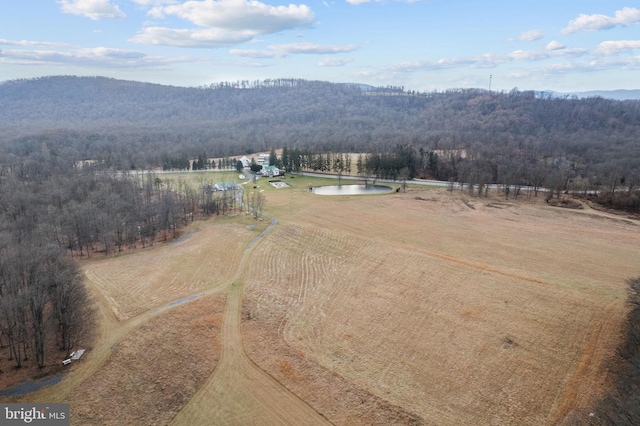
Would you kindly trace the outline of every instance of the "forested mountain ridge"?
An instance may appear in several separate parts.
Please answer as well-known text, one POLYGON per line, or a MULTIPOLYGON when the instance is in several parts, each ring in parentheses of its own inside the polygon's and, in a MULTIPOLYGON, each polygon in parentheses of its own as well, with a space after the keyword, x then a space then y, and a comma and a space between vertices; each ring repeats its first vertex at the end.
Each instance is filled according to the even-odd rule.
MULTIPOLYGON (((97 159, 116 168, 160 166, 167 156, 186 155, 193 159, 203 152, 211 156, 227 156, 286 146, 329 152, 391 152, 401 144, 430 151, 463 153, 466 161, 478 159, 500 161, 505 158, 532 163, 562 158, 576 165, 593 167, 628 168, 628 164, 640 164, 640 101, 617 101, 596 97, 582 99, 528 91, 492 92, 479 89, 460 89, 422 93, 391 87, 363 90, 358 85, 287 79, 222 83, 200 88, 185 88, 96 77, 70 77, 60 76, 0 83, 0 149, 21 157, 41 150, 44 142, 51 153, 69 159, 97 159)), ((449 169, 457 175, 454 163, 449 169)))
MULTIPOLYGON (((495 120, 502 110, 511 109, 518 115, 530 116, 533 124, 567 124, 566 118, 578 119, 577 126, 584 126, 586 119, 596 119, 594 125, 602 127, 601 118, 628 118, 633 109, 638 115, 638 102, 632 100, 620 102, 598 97, 582 98, 555 95, 549 92, 520 92, 514 89, 510 92, 490 92, 479 89, 454 89, 441 92, 421 93, 394 87, 363 90, 357 85, 290 79, 268 80, 257 82, 222 83, 200 88, 176 87, 98 77, 73 77, 62 76, 0 82, 0 124, 8 126, 26 124, 32 129, 46 129, 63 127, 81 129, 102 124, 113 125, 143 124, 162 129, 162 121, 214 122, 231 119, 242 121, 251 119, 258 124, 276 119, 287 124, 313 123, 320 124, 332 119, 344 121, 355 118, 364 119, 371 115, 384 121, 401 119, 403 123, 421 116, 400 117, 396 114, 428 113, 424 118, 438 118, 424 110, 461 113, 480 113, 485 122, 495 120)), ((429 123, 427 130, 446 130, 452 123, 429 123)))

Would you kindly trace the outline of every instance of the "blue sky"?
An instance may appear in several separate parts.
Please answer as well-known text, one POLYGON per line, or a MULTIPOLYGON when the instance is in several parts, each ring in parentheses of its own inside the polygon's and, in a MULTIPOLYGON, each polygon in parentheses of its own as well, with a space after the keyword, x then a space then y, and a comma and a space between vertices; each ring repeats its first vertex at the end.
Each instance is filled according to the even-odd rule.
POLYGON ((553 90, 562 92, 622 89, 640 89, 640 1, 594 0, 540 0, 529 2, 510 0, 416 0, 412 1, 372 0, 27 0, 3 0, 0 6, 0 81, 51 75, 94 75, 183 86, 199 86, 222 81, 259 80, 284 77, 398 86, 421 91, 476 87, 503 90, 553 90))

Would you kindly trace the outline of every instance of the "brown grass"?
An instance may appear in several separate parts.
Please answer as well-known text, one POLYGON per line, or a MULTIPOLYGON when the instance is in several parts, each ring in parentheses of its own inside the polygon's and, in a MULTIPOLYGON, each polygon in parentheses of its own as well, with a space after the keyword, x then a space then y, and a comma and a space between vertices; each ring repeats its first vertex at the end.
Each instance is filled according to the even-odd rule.
POLYGON ((418 189, 383 196, 321 197, 306 192, 306 181, 296 179, 291 190, 267 190, 267 211, 280 219, 280 225, 248 252, 245 247, 267 224, 246 218, 218 219, 196 224, 198 231, 183 242, 83 263, 100 317, 96 343, 60 384, 30 395, 23 400, 71 401, 73 424, 259 424, 488 424, 559 424, 575 407, 588 407, 608 384, 603 365, 618 341, 626 309, 626 278, 639 276, 640 223, 589 209, 575 210, 548 206, 543 200, 471 198, 457 191, 418 189), (168 307, 168 303, 197 293, 205 296, 184 305, 168 307))
POLYGON ((185 239, 158 247, 85 263, 84 271, 93 286, 106 298, 113 313, 119 321, 124 321, 145 311, 199 292, 226 285, 231 275, 235 272, 245 246, 257 235, 257 231, 252 231, 236 221, 222 219, 197 222, 184 231, 185 239))
POLYGON ((73 389, 66 401, 71 404, 71 424, 122 425, 166 425, 199 388, 216 366, 220 355, 219 333, 225 298, 219 295, 206 297, 171 310, 148 321, 115 345, 110 356, 97 372, 73 389))
MULTIPOLYGON (((376 396, 370 392, 355 385, 346 378, 315 361, 312 356, 294 348, 278 335, 279 322, 276 317, 269 320, 245 320, 242 328, 246 351, 255 362, 334 424, 355 425, 423 424, 422 420, 417 416, 376 396)), ((245 310, 250 311, 257 311, 254 300, 245 300, 245 310)))
POLYGON ((470 198, 435 190, 414 190, 407 193, 378 197, 315 197, 311 194, 291 193, 290 211, 279 211, 281 224, 256 252, 246 275, 246 305, 251 318, 243 323, 247 353, 260 366, 300 395, 332 395, 309 402, 335 424, 349 424, 358 407, 348 403, 338 412, 330 407, 356 390, 365 390, 385 403, 436 424, 548 424, 560 418, 575 404, 587 404, 606 383, 600 367, 616 341, 625 309, 625 278, 637 275, 640 236, 637 224, 612 222, 591 212, 558 210, 535 201, 470 198), (323 383, 322 375, 340 375, 341 385, 323 383), (282 370, 285 361, 295 374, 282 370), (437 203, 420 201, 436 197, 437 203))

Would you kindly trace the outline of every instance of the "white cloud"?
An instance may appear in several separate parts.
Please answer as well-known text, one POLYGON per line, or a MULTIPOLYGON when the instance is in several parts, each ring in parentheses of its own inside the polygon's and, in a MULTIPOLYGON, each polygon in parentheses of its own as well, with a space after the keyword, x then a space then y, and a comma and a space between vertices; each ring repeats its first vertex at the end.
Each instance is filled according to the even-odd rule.
POLYGON ((549 51, 553 51, 563 49, 565 48, 565 45, 557 41, 553 40, 547 44, 546 49, 549 51))
POLYGON ((26 64, 30 65, 45 64, 70 65, 82 67, 92 67, 97 66, 111 68, 156 68, 177 62, 186 62, 189 58, 172 58, 150 57, 140 52, 102 47, 98 47, 69 51, 35 50, 3 50, 0 56, 0 63, 13 64, 26 64))
POLYGON ((533 51, 517 50, 512 52, 511 52, 503 57, 504 59, 519 60, 525 60, 534 61, 548 58, 550 53, 543 51, 533 51))
POLYGON ((627 26, 638 23, 640 22, 640 10, 635 8, 627 7, 615 12, 615 16, 610 16, 599 14, 595 14, 591 15, 581 14, 575 19, 570 21, 567 27, 562 30, 560 34, 567 35, 582 31, 597 31, 609 29, 618 26, 627 26))
POLYGON ((162 9, 164 14, 176 16, 189 21, 199 26, 240 30, 250 30, 262 34, 268 34, 290 29, 310 26, 314 19, 314 14, 307 5, 271 6, 256 0, 205 0, 203 1, 188 1, 182 4, 167 6, 162 9))
POLYGON ((571 56, 579 57, 587 54, 589 50, 580 48, 569 49, 559 46, 552 50, 538 51, 517 50, 504 54, 498 54, 488 53, 476 56, 449 58, 442 58, 435 62, 423 61, 403 62, 392 65, 384 69, 394 72, 409 72, 419 70, 436 70, 469 67, 472 68, 495 68, 504 63, 522 61, 540 61, 556 57, 571 56))
POLYGON ((562 56, 569 56, 580 57, 588 54, 588 49, 584 48, 566 48, 562 48, 556 49, 551 52, 550 51, 550 56, 555 56, 553 57, 562 56))
POLYGON ((395 64, 394 64, 387 68, 391 71, 398 72, 408 72, 428 68, 434 68, 433 64, 423 61, 407 61, 395 64))
POLYGON ((357 49, 357 45, 325 45, 309 43, 288 43, 290 44, 270 45, 265 50, 254 50, 234 49, 229 52, 236 56, 256 58, 274 58, 285 57, 294 54, 331 54, 351 52, 357 49))
POLYGON ((135 3, 142 6, 158 5, 167 4, 175 4, 179 2, 176 0, 131 0, 135 3))
POLYGON ((473 57, 447 58, 443 58, 437 61, 434 68, 454 68, 468 66, 479 68, 493 68, 505 61, 505 56, 488 53, 473 57))
MULTIPOLYGON (((345 1, 353 5, 359 5, 361 4, 373 2, 378 3, 382 3, 386 0, 347 0, 345 1)), ((415 3, 421 0, 393 0, 396 1, 406 3, 415 3)))
POLYGON ((229 51, 229 53, 236 56, 243 57, 258 59, 274 58, 283 57, 281 53, 276 51, 262 50, 238 49, 233 49, 229 51))
POLYGON ((157 19, 163 19, 165 16, 163 12, 163 7, 161 6, 154 6, 154 7, 150 9, 146 14, 150 16, 157 19))
POLYGON ((348 45, 325 45, 309 43, 288 43, 290 44, 273 45, 268 48, 284 52, 288 54, 329 54, 351 52, 357 49, 357 46, 352 44, 348 45))
POLYGON ((25 40, 15 41, 4 39, 0 39, 0 45, 11 46, 31 46, 52 47, 56 47, 67 46, 66 43, 33 41, 29 41, 25 40))
POLYGON ((609 70, 630 70, 634 71, 640 69, 640 57, 630 57, 628 58, 612 60, 608 58, 588 61, 589 62, 568 62, 553 64, 506 75, 507 78, 515 78, 530 79, 546 81, 549 77, 557 75, 574 75, 609 70))
POLYGON ((143 53, 134 51, 102 47, 98 47, 94 48, 90 48, 80 49, 76 52, 78 57, 95 58, 102 58, 122 60, 128 61, 133 60, 138 60, 144 58, 146 55, 143 53))
POLYGON ((585 63, 576 63, 564 62, 566 63, 553 64, 540 68, 540 72, 547 74, 561 74, 569 72, 591 72, 605 68, 600 64, 595 62, 585 63))
POLYGON ((535 29, 536 30, 531 30, 523 33, 518 36, 517 40, 524 41, 534 41, 543 38, 543 34, 541 30, 535 29))
POLYGON ((640 40, 622 40, 618 41, 607 41, 600 43, 598 47, 594 53, 598 55, 609 56, 618 54, 622 52, 635 50, 640 49, 640 40))
POLYGON ((353 73, 354 76, 364 77, 368 77, 375 76, 378 74, 378 71, 372 70, 366 70, 362 71, 358 71, 353 73))
POLYGON ((180 47, 225 47, 249 41, 258 33, 249 30, 241 31, 237 31, 217 28, 199 29, 174 29, 162 27, 147 27, 128 41, 136 43, 159 45, 166 45, 180 47))
POLYGON ((318 64, 318 66, 323 67, 338 67, 343 66, 353 61, 354 60, 350 58, 328 57, 321 60, 318 64))
POLYGON ((309 27, 316 17, 309 7, 305 5, 272 6, 256 0, 216 0, 188 1, 179 3, 169 0, 134 0, 141 5, 152 6, 147 13, 151 17, 161 19, 167 16, 174 16, 190 22, 201 28, 175 29, 155 26, 146 28, 129 40, 133 42, 184 47, 223 47, 250 41, 256 36, 275 33, 296 28, 309 27))
POLYGON ((109 0, 59 0, 62 12, 87 17, 93 20, 97 20, 105 18, 116 19, 122 19, 127 16, 120 10, 118 6, 110 3, 109 0))

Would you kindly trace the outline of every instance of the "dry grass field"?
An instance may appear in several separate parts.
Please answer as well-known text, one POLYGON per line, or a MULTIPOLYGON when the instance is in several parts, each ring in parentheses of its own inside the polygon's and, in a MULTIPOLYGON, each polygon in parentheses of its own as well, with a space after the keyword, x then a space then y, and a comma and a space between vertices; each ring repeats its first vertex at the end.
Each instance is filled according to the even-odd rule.
POLYGON ((84 270, 87 277, 100 293, 106 298, 113 313, 119 321, 125 321, 147 310, 193 295, 225 286, 236 269, 245 247, 257 234, 234 221, 216 221, 216 226, 203 223, 194 223, 192 227, 184 232, 183 237, 175 242, 125 255, 96 260, 85 263, 84 270))
POLYGON ((265 188, 266 212, 280 220, 270 233, 255 241, 268 224, 242 216, 195 222, 181 241, 82 263, 99 314, 95 344, 59 384, 13 400, 71 402, 72 424, 127 424, 222 425, 299 424, 374 425, 403 424, 453 425, 466 424, 520 425, 560 424, 573 409, 588 407, 608 384, 604 366, 618 341, 626 309, 626 279, 640 275, 640 222, 586 208, 575 211, 546 205, 543 200, 505 200, 495 195, 479 199, 441 189, 411 188, 407 193, 340 197, 318 196, 306 191, 307 185, 328 181, 286 177, 290 189, 265 188))
POLYGON ((225 298, 214 294, 167 312, 144 323, 112 347, 112 352, 107 360, 96 373, 73 389, 66 400, 71 406, 71 423, 76 424, 116 425, 129 424, 166 424, 189 400, 213 371, 220 357, 220 346, 219 337, 225 298))
POLYGON ((277 214, 282 223, 255 252, 245 276, 246 286, 243 329, 246 351, 257 364, 300 395, 306 395, 310 404, 335 424, 353 424, 353 419, 367 415, 384 418, 384 405, 391 417, 410 421, 417 415, 427 424, 549 424, 560 421, 574 406, 588 403, 606 383, 601 364, 614 347, 625 311, 625 279, 639 274, 640 227, 635 222, 590 211, 568 211, 525 200, 507 202, 498 198, 467 199, 456 192, 450 194, 441 190, 413 190, 407 193, 370 197, 322 197, 301 193, 288 195, 277 214), (335 406, 357 392, 362 404, 349 404, 339 411, 335 406))

